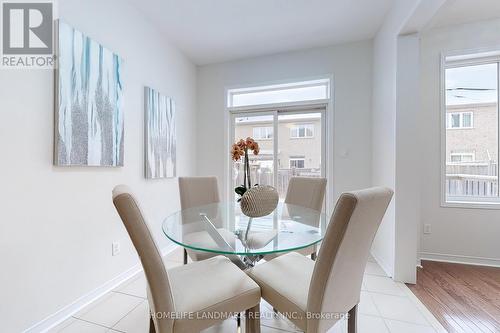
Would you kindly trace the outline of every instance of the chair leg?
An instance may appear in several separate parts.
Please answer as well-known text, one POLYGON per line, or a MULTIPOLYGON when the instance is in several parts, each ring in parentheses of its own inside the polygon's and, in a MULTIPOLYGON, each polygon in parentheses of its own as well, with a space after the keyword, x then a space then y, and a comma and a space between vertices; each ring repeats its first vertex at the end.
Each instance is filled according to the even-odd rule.
POLYGON ((188 256, 187 251, 184 247, 183 252, 183 260, 185 266, 188 262, 188 256))
POLYGON ((149 331, 149 333, 155 333, 155 328, 152 316, 150 316, 149 331))
POLYGON ((260 333, 260 304, 258 304, 252 308, 245 311, 246 318, 245 319, 245 333, 260 333))
POLYGON ((348 326, 347 324, 348 329, 348 333, 356 333, 357 331, 357 310, 358 306, 356 305, 347 313, 349 314, 348 321, 348 326))
POLYGON ((314 252, 311 254, 311 258, 314 262, 315 261, 317 256, 316 252, 314 252))

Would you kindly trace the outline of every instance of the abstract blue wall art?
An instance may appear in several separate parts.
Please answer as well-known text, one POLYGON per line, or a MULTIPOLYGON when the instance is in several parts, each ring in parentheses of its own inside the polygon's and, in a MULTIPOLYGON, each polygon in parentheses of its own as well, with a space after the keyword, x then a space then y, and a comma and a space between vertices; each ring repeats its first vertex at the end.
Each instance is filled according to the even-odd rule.
POLYGON ((122 90, 121 73, 122 61, 120 57, 75 29, 59 20, 58 25, 58 38, 56 44, 57 63, 56 74, 56 94, 55 165, 62 166, 123 166, 124 154, 124 124, 122 102, 122 90))
POLYGON ((145 175, 148 179, 176 177, 176 136, 175 113, 175 102, 170 98, 162 95, 153 89, 145 87, 145 175))

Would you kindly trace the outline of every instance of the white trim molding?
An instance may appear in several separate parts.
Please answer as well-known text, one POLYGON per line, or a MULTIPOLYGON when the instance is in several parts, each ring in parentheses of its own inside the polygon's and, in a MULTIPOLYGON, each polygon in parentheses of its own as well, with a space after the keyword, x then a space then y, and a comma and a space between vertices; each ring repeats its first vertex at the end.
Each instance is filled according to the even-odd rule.
MULTIPOLYGON (((500 100, 500 59, 500 48, 489 48, 487 49, 466 50, 447 52, 442 52, 440 58, 440 85, 439 89, 440 99, 440 181, 441 193, 440 206, 444 208, 465 208, 488 209, 499 209, 500 197, 497 192, 497 196, 480 197, 471 195, 462 197, 458 196, 448 197, 446 183, 447 176, 446 172, 447 160, 447 134, 449 130, 465 130, 474 128, 474 111, 447 112, 446 97, 446 69, 491 64, 496 64, 497 90, 497 100, 500 100), (452 114, 459 115, 459 120, 458 127, 450 127, 452 114), (470 126, 463 127, 464 114, 471 114, 470 126)), ((496 106, 498 115, 500 112, 499 105, 497 102, 496 106)), ((500 145, 497 151, 497 157, 500 153, 500 145)), ((500 120, 497 127, 500 128, 500 120)))
MULTIPOLYGON (((226 106, 229 108, 245 106, 246 107, 260 105, 257 103, 253 103, 248 100, 246 104, 242 104, 235 106, 234 97, 240 95, 253 95, 261 93, 272 92, 276 93, 270 100, 278 98, 279 93, 287 91, 305 88, 319 88, 318 95, 317 97, 309 96, 302 96, 293 102, 301 101, 299 102, 319 100, 326 100, 330 99, 330 87, 331 83, 330 79, 327 77, 321 79, 298 81, 290 81, 285 83, 269 85, 258 85, 235 88, 231 88, 227 90, 227 97, 226 106)), ((289 101, 288 96, 284 96, 283 102, 289 101)), ((260 101, 259 103, 270 104, 264 101, 260 101)))
POLYGON ((393 279, 394 275, 394 274, 390 266, 385 262, 378 256, 371 249, 370 253, 371 255, 374 259, 379 265, 386 274, 389 277, 393 279))
MULTIPOLYGON (((328 215, 333 211, 334 193, 335 184, 334 183, 334 114, 335 110, 334 85, 334 77, 330 74, 325 75, 319 76, 249 84, 245 85, 237 85, 225 86, 224 91, 225 108, 224 117, 224 121, 227 125, 225 131, 225 143, 226 151, 229 151, 232 144, 235 140, 234 133, 234 122, 236 117, 244 115, 249 117, 253 116, 264 115, 272 116, 274 125, 274 151, 278 152, 278 134, 278 113, 285 112, 293 113, 310 112, 312 113, 317 112, 322 114, 321 142, 322 152, 325 162, 321 164, 321 172, 328 180, 325 202, 325 208, 328 215), (324 86, 328 89, 326 99, 308 100, 304 100, 292 102, 272 103, 268 104, 231 107, 227 105, 231 103, 229 95, 232 91, 238 90, 253 89, 261 87, 277 85, 293 86, 295 83, 313 81, 329 83, 324 86)), ((224 166, 224 197, 229 199, 233 195, 232 182, 228 180, 231 179, 233 165, 229 154, 226 154, 224 166)), ((277 178, 278 164, 274 162, 274 174, 277 178)))
MULTIPOLYGON (((135 277, 144 270, 139 262, 131 268, 112 279, 90 292, 82 296, 73 302, 65 306, 53 314, 23 331, 23 333, 40 333, 45 332, 58 325, 85 307, 119 286, 129 280, 135 277)), ((164 256, 175 250, 178 246, 175 244, 171 244, 162 249, 162 255, 164 256)))
POLYGON ((420 252, 420 260, 436 261, 443 262, 463 264, 482 266, 496 267, 500 267, 500 258, 492 258, 471 256, 450 254, 437 253, 427 252, 420 252))

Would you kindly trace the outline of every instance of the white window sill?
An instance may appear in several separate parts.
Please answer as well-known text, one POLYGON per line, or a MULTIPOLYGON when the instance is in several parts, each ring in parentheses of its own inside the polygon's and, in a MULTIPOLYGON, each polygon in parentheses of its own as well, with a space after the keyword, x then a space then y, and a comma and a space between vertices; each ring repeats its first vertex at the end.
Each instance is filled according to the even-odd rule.
POLYGON ((441 207, 446 208, 452 208, 475 209, 481 209, 496 210, 500 210, 500 199, 497 201, 457 201, 449 200, 441 203, 441 207))

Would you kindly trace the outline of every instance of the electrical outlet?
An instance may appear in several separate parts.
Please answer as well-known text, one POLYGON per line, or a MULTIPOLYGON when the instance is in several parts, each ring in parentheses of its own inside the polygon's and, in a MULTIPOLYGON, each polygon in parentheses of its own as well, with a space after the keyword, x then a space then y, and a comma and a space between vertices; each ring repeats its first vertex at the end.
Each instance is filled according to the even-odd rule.
POLYGON ((120 254, 121 249, 120 247, 120 243, 118 242, 113 242, 112 245, 112 256, 116 256, 120 254))
POLYGON ((424 224, 423 233, 426 234, 431 234, 431 224, 424 224))

